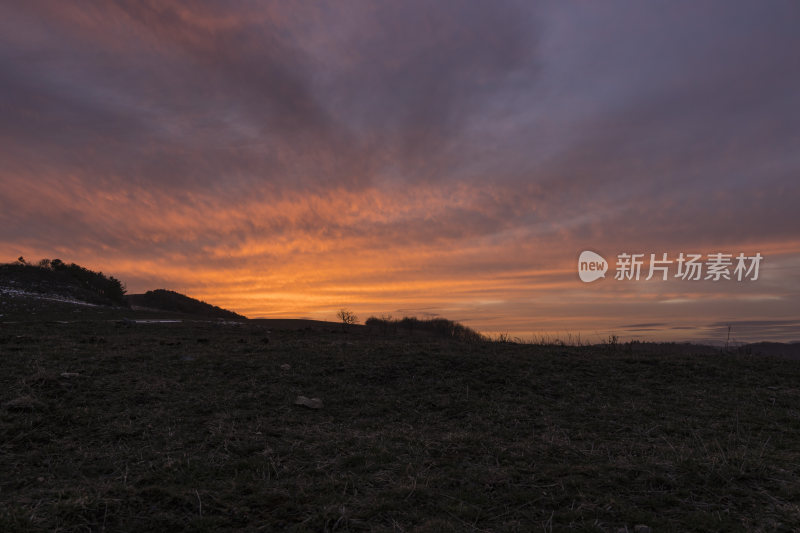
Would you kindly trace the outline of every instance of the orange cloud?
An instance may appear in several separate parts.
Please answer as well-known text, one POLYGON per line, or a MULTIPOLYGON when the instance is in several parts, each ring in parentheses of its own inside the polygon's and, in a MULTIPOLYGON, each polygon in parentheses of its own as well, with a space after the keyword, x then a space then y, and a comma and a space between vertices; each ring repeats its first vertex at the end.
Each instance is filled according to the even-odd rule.
POLYGON ((78 9, 64 2, 12 3, 0 7, 0 101, 4 102, 0 138, 0 255, 61 258, 126 279, 132 292, 161 287, 175 289, 252 316, 304 316, 332 319, 339 306, 351 307, 363 318, 372 313, 446 315, 486 331, 522 333, 557 331, 601 337, 615 331, 644 336, 712 336, 721 321, 776 321, 763 331, 777 339, 800 298, 796 146, 797 30, 780 10, 739 13, 741 6, 728 7, 710 19, 687 17, 679 6, 669 15, 688 28, 680 42, 663 32, 658 9, 622 13, 598 7, 586 18, 567 5, 504 4, 490 9, 469 2, 457 11, 438 3, 264 3, 229 5, 152 0, 135 3, 90 2, 78 9), (581 284, 575 272, 577 254, 586 248, 603 253, 760 252, 766 257, 760 281, 750 284, 655 282, 581 284))

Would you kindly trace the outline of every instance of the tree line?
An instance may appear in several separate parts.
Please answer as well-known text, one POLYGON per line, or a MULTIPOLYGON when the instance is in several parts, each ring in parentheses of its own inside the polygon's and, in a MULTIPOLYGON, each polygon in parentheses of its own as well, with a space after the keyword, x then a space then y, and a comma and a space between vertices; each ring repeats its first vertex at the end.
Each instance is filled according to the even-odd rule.
POLYGON ((67 278, 79 286, 120 305, 126 305, 124 296, 126 292, 125 284, 113 276, 107 276, 100 272, 96 272, 74 263, 67 263, 59 259, 43 259, 34 264, 28 262, 21 256, 17 261, 5 266, 21 269, 37 269, 41 272, 52 272, 57 274, 59 278, 67 278))

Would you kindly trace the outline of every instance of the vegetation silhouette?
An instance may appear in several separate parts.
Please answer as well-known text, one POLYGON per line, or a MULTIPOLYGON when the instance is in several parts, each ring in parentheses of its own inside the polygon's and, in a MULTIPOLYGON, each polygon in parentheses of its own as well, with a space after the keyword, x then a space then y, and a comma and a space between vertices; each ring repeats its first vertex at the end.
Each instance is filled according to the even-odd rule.
POLYGON ((385 335, 389 332, 397 333, 401 329, 412 335, 414 331, 421 331, 442 337, 469 342, 482 342, 490 339, 469 327, 454 321, 443 318, 421 319, 414 317, 405 317, 401 319, 393 319, 389 317, 378 317, 372 316, 366 320, 365 324, 370 327, 379 328, 385 335))
POLYGON ((356 324, 358 320, 358 318, 356 314, 350 310, 342 308, 337 313, 337 317, 342 323, 343 328, 347 328, 345 327, 356 324))
POLYGON ((22 290, 33 292, 58 294, 63 296, 72 297, 96 304, 127 306, 125 299, 126 288, 121 281, 112 276, 107 276, 100 272, 96 272, 74 263, 66 263, 59 259, 43 259, 35 264, 28 263, 23 257, 19 257, 16 262, 0 264, 0 278, 12 283, 22 290))

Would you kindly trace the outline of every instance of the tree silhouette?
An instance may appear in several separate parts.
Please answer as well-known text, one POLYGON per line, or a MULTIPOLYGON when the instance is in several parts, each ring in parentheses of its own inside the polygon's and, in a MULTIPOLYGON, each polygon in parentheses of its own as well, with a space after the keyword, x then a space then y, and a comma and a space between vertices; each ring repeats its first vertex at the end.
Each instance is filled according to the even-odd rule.
POLYGON ((344 326, 356 324, 358 319, 357 315, 351 311, 343 308, 337 312, 337 316, 342 322, 344 326))

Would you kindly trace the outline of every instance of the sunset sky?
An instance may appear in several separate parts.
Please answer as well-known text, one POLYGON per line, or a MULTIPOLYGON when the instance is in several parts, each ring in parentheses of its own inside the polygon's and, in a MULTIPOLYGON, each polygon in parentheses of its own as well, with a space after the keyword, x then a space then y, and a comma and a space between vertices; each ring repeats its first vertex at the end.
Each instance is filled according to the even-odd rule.
POLYGON ((724 341, 729 323, 737 340, 800 341, 800 2, 575 2, 364 1, 224 2, 118 1, 73 2, 35 1, 0 4, 0 260, 58 258, 122 278, 131 293, 167 287, 253 317, 303 317, 334 320, 337 308, 350 308, 363 320, 372 315, 445 316, 490 334, 576 336, 593 343, 605 338, 724 341), (620 252, 675 256, 681 253, 763 255, 758 280, 614 280, 614 262, 620 252), (578 255, 592 249, 613 263, 605 279, 583 284, 577 272, 578 255))

